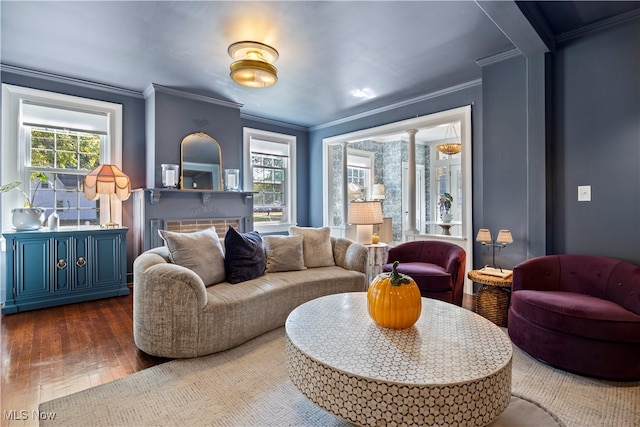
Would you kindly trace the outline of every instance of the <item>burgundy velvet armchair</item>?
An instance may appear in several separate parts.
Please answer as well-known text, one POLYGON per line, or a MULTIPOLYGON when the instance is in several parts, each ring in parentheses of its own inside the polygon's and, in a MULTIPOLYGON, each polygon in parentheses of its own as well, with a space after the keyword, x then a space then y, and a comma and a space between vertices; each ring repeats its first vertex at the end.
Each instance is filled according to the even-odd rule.
POLYGON ((615 380, 640 380, 640 267, 617 259, 586 255, 553 255, 529 259, 514 268, 511 302, 508 318, 508 332, 514 344, 534 357, 561 369, 584 375, 615 380))
POLYGON ((433 298, 461 306, 462 304, 465 270, 466 253, 463 248, 455 244, 443 241, 426 240, 422 241, 414 241, 402 243, 389 249, 387 262, 383 267, 383 271, 391 271, 393 261, 399 261, 398 271, 413 278, 418 286, 423 297, 433 298))

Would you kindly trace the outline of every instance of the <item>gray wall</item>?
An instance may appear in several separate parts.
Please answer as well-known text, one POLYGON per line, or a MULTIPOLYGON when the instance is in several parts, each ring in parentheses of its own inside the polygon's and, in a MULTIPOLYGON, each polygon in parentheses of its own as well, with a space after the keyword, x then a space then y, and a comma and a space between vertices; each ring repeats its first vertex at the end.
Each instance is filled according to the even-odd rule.
POLYGON ((552 157, 553 179, 552 197, 553 203, 553 251, 557 253, 580 253, 610 256, 640 264, 640 19, 634 20, 572 41, 560 47, 554 62, 554 116, 552 157), (592 185, 592 202, 577 202, 577 189, 578 185, 592 185))
MULTIPOLYGON (((479 228, 489 228, 495 240, 500 229, 510 229, 515 242, 496 254, 496 262, 499 266, 510 268, 527 258, 527 243, 529 238, 527 216, 527 123, 526 98, 527 92, 526 69, 526 59, 521 55, 483 68, 483 106, 484 110, 482 159, 474 159, 474 166, 481 163, 482 171, 481 178, 482 196, 474 205, 474 210, 480 210, 478 218, 482 218, 481 223, 475 224, 479 228)), ((476 243, 473 251, 483 255, 474 257, 474 266, 479 267, 492 263, 492 250, 476 243)))
POLYGON ((220 144, 222 155, 222 169, 241 169, 242 161, 242 133, 240 125, 240 109, 210 102, 204 97, 192 97, 188 94, 161 88, 157 88, 152 99, 153 105, 153 117, 147 117, 148 125, 147 144, 147 188, 162 188, 161 177, 161 164, 166 163, 180 164, 180 145, 183 138, 192 133, 203 132, 214 138, 220 144))

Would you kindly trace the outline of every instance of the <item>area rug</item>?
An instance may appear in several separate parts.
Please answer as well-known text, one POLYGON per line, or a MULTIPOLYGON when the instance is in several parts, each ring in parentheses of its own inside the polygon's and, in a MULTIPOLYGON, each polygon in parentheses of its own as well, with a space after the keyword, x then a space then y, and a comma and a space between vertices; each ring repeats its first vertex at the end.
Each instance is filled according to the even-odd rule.
MULTIPOLYGON (((171 361, 96 387, 40 404, 39 410, 44 413, 55 413, 55 420, 40 421, 40 426, 184 426, 342 426, 348 424, 318 407, 301 394, 288 378, 284 360, 284 328, 279 328, 231 350, 204 357, 171 361)), ((491 427, 514 426, 633 426, 640 417, 640 383, 616 383, 593 380, 558 371, 536 361, 514 347, 512 401, 507 409, 491 427)))

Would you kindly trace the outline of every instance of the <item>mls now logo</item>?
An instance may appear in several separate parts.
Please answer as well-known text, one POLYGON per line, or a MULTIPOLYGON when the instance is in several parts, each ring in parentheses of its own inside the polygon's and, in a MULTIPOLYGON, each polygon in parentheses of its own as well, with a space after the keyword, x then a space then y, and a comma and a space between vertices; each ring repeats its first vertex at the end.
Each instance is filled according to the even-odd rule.
POLYGON ((22 421, 31 419, 36 420, 54 420, 56 416, 56 412, 42 412, 35 410, 30 412, 26 410, 4 410, 4 419, 10 421, 22 421))

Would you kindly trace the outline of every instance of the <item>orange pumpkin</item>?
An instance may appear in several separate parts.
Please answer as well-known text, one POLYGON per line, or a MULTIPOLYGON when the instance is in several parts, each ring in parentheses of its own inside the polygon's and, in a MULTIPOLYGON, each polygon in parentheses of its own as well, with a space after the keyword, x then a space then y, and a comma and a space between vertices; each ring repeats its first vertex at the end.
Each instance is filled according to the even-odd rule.
POLYGON ((372 319, 380 326, 393 329, 402 329, 412 327, 420 317, 422 306, 420 291, 414 280, 410 276, 397 272, 397 266, 399 262, 395 260, 391 272, 383 273, 377 276, 370 285, 367 294, 368 310, 372 319))

